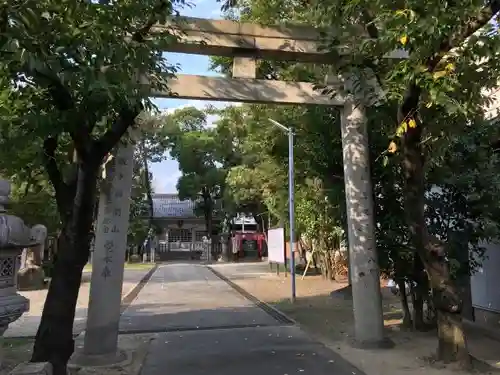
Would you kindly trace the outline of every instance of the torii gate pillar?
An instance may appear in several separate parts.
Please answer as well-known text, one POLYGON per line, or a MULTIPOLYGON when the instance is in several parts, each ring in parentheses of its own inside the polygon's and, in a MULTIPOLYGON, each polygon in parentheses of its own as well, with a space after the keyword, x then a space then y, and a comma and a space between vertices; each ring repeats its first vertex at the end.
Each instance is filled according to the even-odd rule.
MULTIPOLYGON (((358 347, 390 347, 384 335, 379 273, 375 244, 374 215, 365 112, 363 106, 355 104, 351 97, 339 88, 335 98, 314 90, 314 84, 307 82, 286 82, 255 79, 255 58, 324 63, 331 63, 331 57, 317 46, 321 32, 315 28, 302 26, 270 27, 224 20, 186 19, 175 25, 170 24, 165 27, 180 29, 180 41, 171 45, 167 51, 186 53, 234 57, 233 78, 193 76, 179 74, 168 83, 170 91, 154 92, 152 96, 256 103, 332 105, 340 107, 346 196, 348 215, 348 225, 349 249, 355 324, 355 341, 358 347)), ((108 301, 113 301, 113 308, 96 296, 103 295, 98 284, 103 282, 101 276, 93 274, 87 326, 89 337, 85 341, 84 351, 95 358, 103 357, 106 362, 111 358, 116 358, 118 330, 121 290, 121 283, 115 282, 107 289, 108 301), (99 327, 105 324, 106 339, 99 340, 99 327)), ((99 258, 97 254, 106 254, 106 203, 100 211, 93 264, 94 272, 101 272, 109 258, 103 257, 99 258)), ((120 198, 112 197, 110 205, 114 208, 121 208, 121 212, 128 215, 130 198, 130 185, 133 171, 130 165, 121 171, 127 184, 123 185, 113 177, 111 189, 124 192, 120 198)), ((112 217, 111 227, 118 226, 121 235, 115 234, 117 244, 121 246, 120 255, 125 249, 128 224, 122 217, 112 217)), ((116 280, 122 280, 124 257, 115 260, 122 263, 114 269, 116 280)), ((406 54, 396 51, 384 57, 391 58, 404 58, 406 54)), ((127 159, 132 160, 132 152, 129 148, 127 159)), ((339 54, 349 53, 344 48, 339 54)), ((165 25, 156 26, 161 30, 165 25)))
POLYGON ((344 170, 344 178, 347 214, 349 252, 349 271, 352 289, 355 339, 354 345, 361 348, 386 347, 392 347, 393 343, 385 337, 384 330, 381 291, 380 286, 380 273, 377 258, 375 237, 374 214, 374 206, 370 170, 370 164, 366 113, 363 105, 356 103, 349 97, 341 110, 341 124, 344 170))

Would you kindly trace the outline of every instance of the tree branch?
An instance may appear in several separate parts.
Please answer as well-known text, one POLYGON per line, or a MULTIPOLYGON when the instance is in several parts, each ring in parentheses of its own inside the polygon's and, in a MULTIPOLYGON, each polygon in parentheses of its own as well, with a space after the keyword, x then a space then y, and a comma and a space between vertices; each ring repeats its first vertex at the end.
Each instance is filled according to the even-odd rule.
MULTIPOLYGON (((439 50, 432 56, 427 59, 426 64, 431 73, 442 60, 445 55, 449 53, 452 49, 457 47, 464 43, 470 36, 488 23, 496 13, 500 12, 500 0, 491 0, 481 11, 479 15, 470 19, 468 23, 463 26, 458 32, 444 39, 441 44, 439 50)), ((417 111, 421 93, 421 89, 417 87, 415 80, 409 84, 402 103, 398 112, 398 121, 403 121, 408 115, 417 111)))
MULTIPOLYGON (((128 128, 134 124, 136 118, 142 110, 142 105, 140 105, 135 108, 125 108, 120 111, 118 117, 109 130, 98 140, 94 143, 93 154, 95 151, 99 161, 100 162, 105 155, 110 152, 112 148, 116 145, 128 128)), ((146 23, 133 34, 132 41, 139 43, 144 42, 152 27, 158 22, 160 15, 168 9, 170 3, 165 0, 160 0, 146 23)))
POLYGON ((128 129, 128 128, 134 124, 136 118, 142 110, 142 106, 133 109, 127 108, 121 110, 117 118, 112 125, 110 129, 105 132, 93 145, 91 153, 96 156, 99 164, 106 154, 110 152, 112 148, 116 145, 128 129))
POLYGON ((374 15, 367 9, 364 9, 361 16, 362 19, 365 24, 365 27, 370 38, 373 39, 377 39, 379 35, 379 32, 373 20, 375 19, 374 15))
POLYGON ((45 167, 55 191, 55 195, 57 207, 62 219, 65 220, 71 207, 68 206, 69 186, 64 181, 58 167, 55 157, 55 153, 58 143, 57 138, 49 137, 44 142, 43 146, 45 163, 45 167))
POLYGON ((27 69, 28 73, 33 76, 34 80, 38 82, 42 87, 46 87, 55 107, 62 112, 70 110, 75 107, 75 103, 73 98, 68 88, 64 86, 58 77, 54 74, 49 74, 41 71, 37 69, 30 71, 27 69))
MULTIPOLYGON (((63 85, 59 78, 54 74, 47 74, 38 70, 32 72, 35 79, 42 85, 46 86, 54 104, 54 105, 59 111, 64 112, 75 109, 75 103, 70 91, 67 87, 63 85)), ((79 158, 82 160, 87 160, 89 153, 89 144, 91 131, 95 124, 82 123, 78 123, 74 125, 70 124, 69 129, 73 129, 68 131, 73 142, 79 158)))
POLYGON ((477 17, 473 17, 461 28, 456 33, 451 35, 440 43, 439 51, 432 56, 427 61, 427 65, 430 71, 434 70, 443 58, 454 48, 458 47, 465 42, 467 38, 486 25, 492 19, 494 15, 500 11, 500 0, 490 0, 486 6, 481 11, 477 17))
POLYGON ((159 15, 166 11, 171 3, 165 0, 160 0, 150 17, 146 24, 135 32, 132 37, 133 42, 141 43, 144 42, 146 37, 149 33, 151 28, 157 23, 159 19, 159 15))
POLYGON ((74 145, 75 150, 79 159, 85 162, 88 160, 89 155, 91 155, 92 140, 90 136, 91 132, 95 125, 95 123, 90 123, 86 120, 85 123, 78 122, 76 125, 74 130, 69 132, 74 145))

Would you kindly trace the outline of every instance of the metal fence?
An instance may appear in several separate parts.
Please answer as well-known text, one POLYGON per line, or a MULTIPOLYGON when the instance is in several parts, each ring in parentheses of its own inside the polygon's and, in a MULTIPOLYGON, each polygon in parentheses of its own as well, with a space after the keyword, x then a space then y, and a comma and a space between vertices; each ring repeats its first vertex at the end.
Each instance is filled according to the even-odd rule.
POLYGON ((193 259, 198 259, 202 261, 210 261, 218 258, 222 250, 222 245, 217 242, 212 244, 211 246, 203 242, 197 241, 195 242, 180 242, 160 243, 158 247, 158 255, 161 260, 182 259, 180 258, 193 259))

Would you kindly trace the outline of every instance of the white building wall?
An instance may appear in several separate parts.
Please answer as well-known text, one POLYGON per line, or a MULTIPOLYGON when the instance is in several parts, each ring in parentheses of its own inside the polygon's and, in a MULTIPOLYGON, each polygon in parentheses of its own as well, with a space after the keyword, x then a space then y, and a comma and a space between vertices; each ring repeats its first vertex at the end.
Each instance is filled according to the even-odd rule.
POLYGON ((474 307, 484 309, 500 312, 500 245, 496 244, 485 244, 484 246, 486 250, 485 254, 486 258, 482 262, 482 267, 479 268, 476 273, 471 276, 471 287, 472 303, 474 307))
MULTIPOLYGON (((481 261, 482 265, 471 277, 471 293, 473 307, 500 313, 500 244, 489 243, 483 245, 486 249, 484 259, 481 261)), ((485 108, 485 118, 492 119, 498 117, 500 110, 500 87, 489 90, 483 92, 490 97, 491 101, 485 108)))

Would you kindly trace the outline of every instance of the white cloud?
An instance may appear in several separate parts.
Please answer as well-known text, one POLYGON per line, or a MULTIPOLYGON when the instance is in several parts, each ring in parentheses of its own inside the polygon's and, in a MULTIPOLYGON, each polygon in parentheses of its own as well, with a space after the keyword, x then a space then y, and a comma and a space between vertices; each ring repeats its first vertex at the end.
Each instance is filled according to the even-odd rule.
POLYGON ((220 18, 222 17, 222 13, 220 8, 215 8, 217 9, 212 10, 210 14, 210 18, 215 17, 220 18))
POLYGON ((153 178, 152 185, 154 193, 177 193, 176 187, 178 180, 181 176, 180 170, 179 172, 178 170, 167 176, 162 175, 154 176, 153 178))
POLYGON ((150 170, 153 175, 152 185, 155 193, 177 193, 176 186, 178 180, 181 175, 179 168, 178 162, 168 157, 167 159, 159 163, 152 163, 150 166, 150 170))
POLYGON ((220 116, 216 115, 208 115, 207 118, 207 127, 210 128, 214 127, 217 120, 219 120, 220 116))

